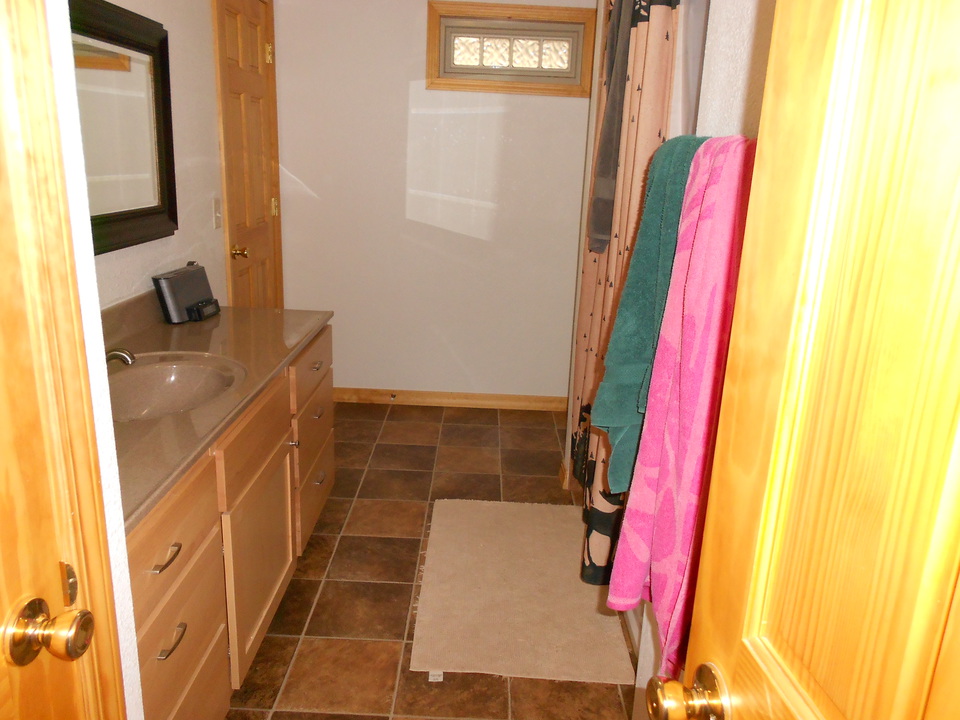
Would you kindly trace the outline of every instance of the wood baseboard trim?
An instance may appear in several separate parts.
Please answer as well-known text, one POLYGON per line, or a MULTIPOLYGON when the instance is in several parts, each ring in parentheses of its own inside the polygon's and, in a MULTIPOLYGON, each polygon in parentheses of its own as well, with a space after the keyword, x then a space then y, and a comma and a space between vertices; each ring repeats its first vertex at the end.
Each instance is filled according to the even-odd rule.
POLYGON ((567 406, 567 397, 519 395, 392 390, 359 388, 340 388, 334 387, 333 398, 335 402, 390 404, 506 409, 523 410, 565 411, 567 406))

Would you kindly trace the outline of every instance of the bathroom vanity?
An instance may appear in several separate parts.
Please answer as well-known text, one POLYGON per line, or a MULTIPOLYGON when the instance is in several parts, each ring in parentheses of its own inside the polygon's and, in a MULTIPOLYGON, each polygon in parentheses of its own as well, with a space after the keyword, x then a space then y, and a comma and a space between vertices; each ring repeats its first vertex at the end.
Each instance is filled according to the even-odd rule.
MULTIPOLYGON (((225 307, 220 315, 202 322, 173 326, 160 322, 133 322, 130 315, 160 313, 143 297, 139 306, 103 319, 108 348, 120 345, 133 353, 174 354, 201 365, 211 356, 239 364, 243 368, 215 398, 189 410, 115 423, 146 720, 224 718, 232 689, 239 687, 270 624, 333 484, 332 313, 225 307), (138 326, 126 334, 121 328, 138 326)), ((137 366, 110 362, 113 380, 137 366)))

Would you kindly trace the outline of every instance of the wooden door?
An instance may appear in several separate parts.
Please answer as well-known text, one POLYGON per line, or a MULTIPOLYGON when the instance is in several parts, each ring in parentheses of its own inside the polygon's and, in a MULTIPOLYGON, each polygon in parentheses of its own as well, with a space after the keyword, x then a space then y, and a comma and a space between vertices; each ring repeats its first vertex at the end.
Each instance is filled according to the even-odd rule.
POLYGON ((283 294, 280 221, 279 214, 279 168, 277 130, 275 66, 273 62, 273 3, 267 0, 213 0, 218 68, 224 203, 223 210, 227 259, 229 304, 234 306, 283 307, 283 294))
POLYGON ((2 0, 0 14, 0 146, 0 349, 4 366, 0 378, 0 519, 0 625, 10 628, 10 615, 24 601, 37 596, 46 600, 53 615, 84 607, 93 613, 96 625, 93 642, 86 654, 74 662, 59 660, 44 650, 29 666, 13 665, 5 655, 9 636, 0 631, 0 720, 79 720, 89 718, 119 719, 124 717, 118 648, 96 450, 55 111, 44 4, 30 0, 2 0), (64 593, 59 562, 68 562, 77 572, 80 591, 73 604, 64 593))
POLYGON ((698 663, 714 663, 727 683, 734 720, 878 720, 958 717, 946 693, 960 669, 956 588, 960 558, 960 157, 955 125, 960 103, 960 2, 928 0, 906 7, 891 0, 814 0, 778 3, 756 162, 687 665, 687 681, 698 663))

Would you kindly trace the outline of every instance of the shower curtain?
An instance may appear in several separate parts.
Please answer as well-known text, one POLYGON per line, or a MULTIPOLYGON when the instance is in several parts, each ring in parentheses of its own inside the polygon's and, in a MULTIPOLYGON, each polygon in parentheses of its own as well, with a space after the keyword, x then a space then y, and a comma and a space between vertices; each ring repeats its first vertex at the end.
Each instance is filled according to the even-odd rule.
POLYGON ((608 492, 605 469, 609 450, 601 436, 591 432, 590 412, 603 371, 603 361, 625 272, 637 233, 646 172, 653 153, 666 138, 678 17, 678 0, 614 0, 609 13, 604 54, 604 80, 599 107, 601 125, 595 150, 588 221, 588 241, 585 245, 576 332, 572 410, 569 467, 584 489, 584 516, 587 527, 581 577, 591 584, 608 584, 611 565, 611 543, 622 515, 622 495, 608 492))

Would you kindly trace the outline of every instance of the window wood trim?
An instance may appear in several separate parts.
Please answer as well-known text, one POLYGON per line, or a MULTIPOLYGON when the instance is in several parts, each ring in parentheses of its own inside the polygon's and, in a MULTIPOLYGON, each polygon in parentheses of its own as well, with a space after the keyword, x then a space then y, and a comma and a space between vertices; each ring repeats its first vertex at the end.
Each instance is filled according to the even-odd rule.
POLYGON ((430 0, 428 4, 426 88, 433 89, 543 95, 571 97, 589 97, 592 83, 596 26, 596 10, 592 8, 581 8, 500 4, 430 0), (583 26, 583 45, 581 49, 579 82, 574 84, 562 84, 532 80, 441 77, 442 58, 441 19, 450 17, 472 19, 521 20, 578 24, 583 26))

